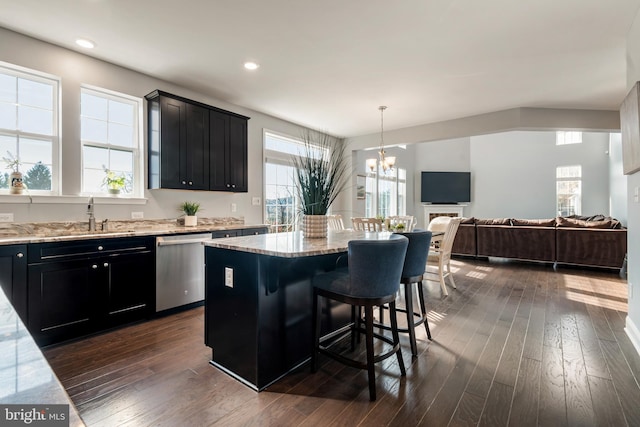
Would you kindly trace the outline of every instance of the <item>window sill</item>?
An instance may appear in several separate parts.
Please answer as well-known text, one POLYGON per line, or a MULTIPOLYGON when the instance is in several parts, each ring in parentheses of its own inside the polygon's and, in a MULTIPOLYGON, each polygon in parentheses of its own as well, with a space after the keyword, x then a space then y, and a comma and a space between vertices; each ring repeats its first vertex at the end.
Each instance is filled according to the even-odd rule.
MULTIPOLYGON (((23 195, 0 194, 0 203, 15 204, 87 204, 89 196, 57 196, 31 195, 21 194, 23 195)), ((131 197, 120 197, 98 196, 94 196, 94 204, 98 205, 143 205, 147 203, 147 198, 131 197)))

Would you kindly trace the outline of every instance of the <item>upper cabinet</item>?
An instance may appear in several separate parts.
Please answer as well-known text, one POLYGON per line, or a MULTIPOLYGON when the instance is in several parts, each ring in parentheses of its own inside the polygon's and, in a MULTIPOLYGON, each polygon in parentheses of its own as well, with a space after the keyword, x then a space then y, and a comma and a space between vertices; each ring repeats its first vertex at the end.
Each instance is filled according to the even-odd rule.
POLYGON ((249 118, 161 91, 155 91, 146 96, 148 103, 148 122, 149 188, 183 189, 240 192, 247 192, 247 122, 249 118))

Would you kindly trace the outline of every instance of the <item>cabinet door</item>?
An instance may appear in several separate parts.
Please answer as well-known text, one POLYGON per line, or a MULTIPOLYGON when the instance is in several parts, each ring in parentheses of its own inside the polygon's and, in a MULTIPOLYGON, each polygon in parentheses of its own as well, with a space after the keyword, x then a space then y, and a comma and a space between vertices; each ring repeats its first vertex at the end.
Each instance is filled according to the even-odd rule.
POLYGON ((80 260, 65 262, 36 264, 28 266, 28 327, 36 342, 40 345, 45 345, 86 334, 95 329, 96 311, 96 302, 99 295, 99 290, 105 286, 104 277, 100 273, 97 261, 80 260))
POLYGON ((148 252, 115 256, 99 260, 99 267, 101 274, 107 275, 106 285, 102 292, 100 312, 102 313, 102 322, 108 327, 143 319, 155 312, 155 265, 153 252, 148 252))
POLYGON ((160 171, 160 184, 161 188, 177 189, 185 189, 187 180, 186 172, 187 168, 187 146, 186 142, 187 134, 186 117, 187 119, 186 107, 186 103, 171 98, 160 97, 160 148, 161 152, 160 171))
POLYGON ((186 104, 186 175, 186 188, 196 190, 207 190, 209 187, 209 110, 199 106, 190 104, 186 104))
POLYGON ((215 111, 210 111, 210 140, 209 163, 210 167, 209 184, 209 189, 216 191, 230 191, 231 185, 228 181, 226 173, 227 161, 227 144, 229 132, 229 126, 228 115, 215 111))
POLYGON ((230 116, 229 121, 228 159, 227 168, 231 190, 235 192, 248 192, 248 187, 247 182, 248 178, 247 163, 247 123, 246 119, 230 116))
POLYGON ((27 245, 11 245, 9 246, 0 246, 0 285, 5 294, 25 324, 26 324, 27 302, 27 245))

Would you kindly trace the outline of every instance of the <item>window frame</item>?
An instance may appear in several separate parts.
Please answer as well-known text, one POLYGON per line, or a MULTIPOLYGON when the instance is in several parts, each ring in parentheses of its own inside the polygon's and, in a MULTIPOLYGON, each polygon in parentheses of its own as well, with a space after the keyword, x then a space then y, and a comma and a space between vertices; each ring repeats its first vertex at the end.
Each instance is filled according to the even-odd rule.
POLYGON ((556 146, 566 145, 581 144, 583 141, 583 131, 556 131, 556 146))
MULTIPOLYGON (((9 63, 0 61, 0 72, 5 74, 39 83, 52 85, 52 134, 48 135, 30 132, 25 132, 18 129, 13 130, 4 128, 0 128, 0 134, 12 137, 40 140, 46 140, 51 142, 51 190, 45 190, 25 189, 25 194, 29 196, 56 196, 61 194, 61 146, 60 141, 61 119, 61 83, 62 79, 58 76, 9 63)), ((10 189, 0 189, 0 195, 10 195, 10 189)), ((19 143, 17 157, 20 157, 19 150, 19 143)), ((20 170, 24 174, 28 171, 20 170)), ((4 152, 0 157, 5 157, 4 152)), ((16 108, 20 104, 16 103, 16 108)))
POLYGON ((135 198, 142 198, 144 194, 145 183, 144 162, 143 108, 143 102, 142 98, 96 86, 86 84, 82 84, 80 88, 79 107, 79 118, 80 126, 82 126, 82 95, 86 93, 93 96, 97 96, 102 98, 132 105, 134 114, 133 125, 134 145, 130 147, 90 141, 86 141, 82 139, 82 130, 80 130, 80 158, 80 196, 86 196, 90 195, 97 196, 108 196, 108 192, 106 189, 98 193, 85 191, 84 186, 84 150, 85 146, 101 148, 104 149, 126 151, 132 152, 133 160, 133 184, 131 193, 121 193, 119 197, 128 199, 135 198))
POLYGON ((582 185, 582 165, 562 165, 556 167, 556 211, 558 216, 568 216, 563 213, 561 209, 560 196, 575 196, 575 193, 560 193, 559 190, 560 183, 578 182, 579 193, 577 199, 578 203, 574 205, 574 212, 568 215, 580 215, 582 206, 582 196, 583 192, 582 185), (558 176, 561 168, 578 168, 579 176, 564 176, 562 177, 558 176))
POLYGON ((407 172, 406 168, 400 168, 396 166, 393 169, 393 174, 389 176, 388 172, 382 172, 378 161, 377 163, 376 170, 372 172, 367 172, 365 184, 365 216, 371 217, 384 216, 380 212, 380 181, 386 181, 395 184, 395 202, 391 202, 391 207, 395 207, 395 213, 391 211, 385 216, 406 215, 407 193, 407 172), (404 170, 404 179, 399 178, 400 170, 404 170), (404 195, 400 190, 404 187, 404 195))

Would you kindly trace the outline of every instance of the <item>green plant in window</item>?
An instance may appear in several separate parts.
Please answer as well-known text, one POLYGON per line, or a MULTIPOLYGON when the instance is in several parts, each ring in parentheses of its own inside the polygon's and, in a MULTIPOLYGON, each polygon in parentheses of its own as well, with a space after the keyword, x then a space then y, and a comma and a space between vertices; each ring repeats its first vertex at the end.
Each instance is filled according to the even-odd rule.
POLYGON ((105 176, 103 180, 103 185, 109 190, 120 191, 125 189, 126 181, 126 177, 124 173, 117 173, 103 166, 105 172, 105 176))

